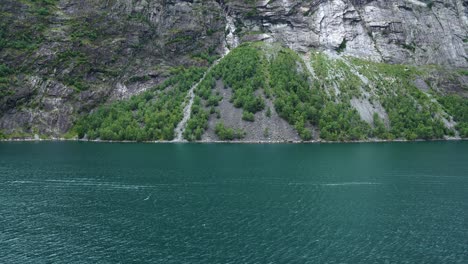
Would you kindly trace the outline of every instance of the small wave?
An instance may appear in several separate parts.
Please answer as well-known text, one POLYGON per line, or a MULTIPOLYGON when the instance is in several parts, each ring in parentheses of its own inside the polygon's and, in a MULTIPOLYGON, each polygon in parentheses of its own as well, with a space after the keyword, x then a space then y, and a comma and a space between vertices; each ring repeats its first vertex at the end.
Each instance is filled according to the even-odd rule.
POLYGON ((37 182, 25 180, 18 180, 16 181, 9 181, 10 184, 32 184, 37 182))

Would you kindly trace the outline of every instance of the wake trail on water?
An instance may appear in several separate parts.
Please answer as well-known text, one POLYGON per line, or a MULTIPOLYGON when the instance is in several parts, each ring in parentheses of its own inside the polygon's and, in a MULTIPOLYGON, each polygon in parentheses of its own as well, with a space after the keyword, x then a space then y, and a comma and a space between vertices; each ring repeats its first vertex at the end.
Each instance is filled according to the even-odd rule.
POLYGON ((290 183, 287 185, 303 185, 322 186, 350 186, 369 185, 380 185, 383 183, 373 182, 351 182, 333 183, 314 183, 300 182, 298 183, 290 183))
MULTIPOLYGON (((23 180, 7 181, 6 183, 10 185, 23 185, 40 186, 50 188, 80 188, 84 187, 97 188, 101 190, 129 190, 150 189, 154 189, 172 187, 184 187, 191 186, 208 185, 212 185, 216 183, 191 182, 181 183, 165 183, 148 185, 128 184, 113 182, 100 182, 85 180, 87 181, 75 180, 76 179, 68 180, 60 180, 48 179, 46 180, 23 180)), ((151 198, 151 193, 145 200, 145 201, 151 198)))

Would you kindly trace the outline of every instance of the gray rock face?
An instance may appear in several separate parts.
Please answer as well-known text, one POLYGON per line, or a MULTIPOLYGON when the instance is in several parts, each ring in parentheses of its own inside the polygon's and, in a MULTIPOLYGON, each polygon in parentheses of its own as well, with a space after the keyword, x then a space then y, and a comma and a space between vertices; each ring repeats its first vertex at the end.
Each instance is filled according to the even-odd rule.
POLYGON ((223 98, 219 105, 220 119, 214 118, 210 118, 208 124, 208 128, 202 137, 202 141, 209 142, 219 140, 215 132, 216 124, 221 121, 228 127, 239 129, 243 130, 246 134, 244 138, 238 141, 256 142, 267 141, 279 142, 294 141, 299 141, 301 140, 294 128, 290 125, 276 113, 273 103, 270 99, 266 98, 263 93, 257 92, 257 95, 262 97, 265 101, 266 105, 265 109, 255 114, 255 122, 251 122, 242 120, 243 109, 234 107, 230 100, 232 96, 232 90, 224 86, 221 80, 217 82, 216 91, 220 93, 223 98), (270 116, 267 116, 267 109, 270 109, 270 116))
POLYGON ((374 1, 358 0, 321 0, 307 1, 289 0, 257 1, 252 5, 239 0, 226 2, 231 13, 235 14, 245 33, 260 31, 265 34, 269 34, 271 39, 275 41, 281 41, 294 50, 305 51, 311 48, 317 48, 329 50, 340 50, 345 54, 380 61, 395 63, 435 64, 459 67, 468 67, 467 47, 468 27, 468 1, 457 0, 437 1, 397 0, 378 0, 374 1))

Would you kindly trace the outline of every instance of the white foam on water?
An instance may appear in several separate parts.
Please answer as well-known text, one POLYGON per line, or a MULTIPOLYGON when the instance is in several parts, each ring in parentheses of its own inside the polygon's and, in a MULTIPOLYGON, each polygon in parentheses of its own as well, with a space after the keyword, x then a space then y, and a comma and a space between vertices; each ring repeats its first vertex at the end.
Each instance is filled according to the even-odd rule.
POLYGON ((32 184, 37 182, 32 181, 22 180, 18 180, 16 181, 10 181, 7 183, 14 184, 32 184))

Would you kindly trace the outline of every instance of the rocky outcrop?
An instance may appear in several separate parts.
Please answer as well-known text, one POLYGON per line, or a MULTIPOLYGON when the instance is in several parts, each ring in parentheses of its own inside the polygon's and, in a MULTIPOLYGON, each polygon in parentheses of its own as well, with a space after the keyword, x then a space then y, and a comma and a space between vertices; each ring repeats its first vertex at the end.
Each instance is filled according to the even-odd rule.
POLYGON ((396 0, 389 1, 377 0, 373 1, 359 0, 320 0, 308 1, 286 0, 275 0, 271 1, 250 1, 250 5, 243 1, 226 1, 226 5, 236 17, 239 25, 243 29, 240 34, 268 34, 271 41, 279 41, 298 51, 307 51, 311 48, 317 48, 329 50, 338 50, 344 54, 392 63, 436 64, 449 66, 462 67, 468 67, 467 43, 468 37, 468 1, 457 0, 439 1, 396 0))

